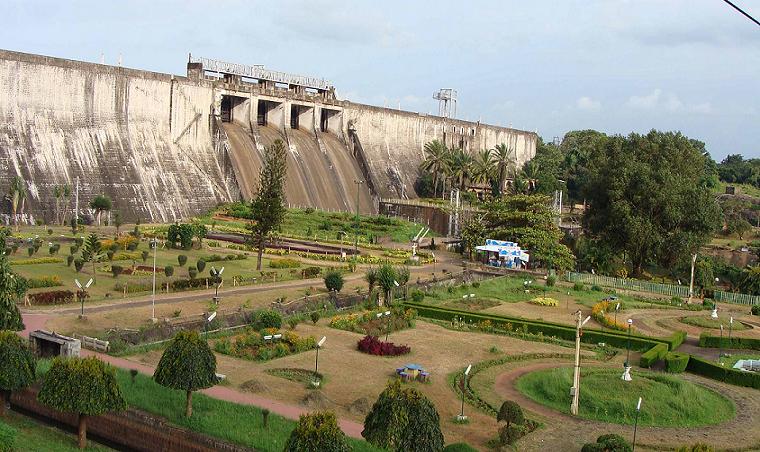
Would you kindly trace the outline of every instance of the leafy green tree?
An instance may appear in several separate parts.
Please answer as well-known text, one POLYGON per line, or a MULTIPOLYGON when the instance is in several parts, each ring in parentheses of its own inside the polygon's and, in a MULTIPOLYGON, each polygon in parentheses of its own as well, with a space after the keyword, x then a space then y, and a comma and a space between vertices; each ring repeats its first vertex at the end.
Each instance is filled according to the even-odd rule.
POLYGON ((494 164, 492 152, 491 150, 485 149, 476 153, 472 163, 472 180, 474 183, 483 185, 489 183, 494 176, 494 164))
POLYGON ((550 198, 542 195, 516 195, 492 201, 484 205, 484 213, 466 224, 462 234, 468 251, 472 251, 476 245, 484 244, 486 233, 487 238, 517 242, 523 249, 529 250, 532 262, 540 262, 543 266, 560 270, 567 270, 573 267, 574 257, 568 247, 560 242, 562 234, 555 222, 554 215, 550 208, 550 198))
POLYGON ((377 275, 377 269, 373 267, 371 267, 366 271, 365 276, 365 280, 368 284, 368 290, 371 294, 377 282, 378 273, 377 275))
POLYGON ((414 388, 402 388, 400 381, 396 379, 388 384, 386 388, 380 395, 365 420, 362 435, 366 440, 375 446, 400 452, 410 450, 425 452, 441 452, 444 446, 443 436, 440 430, 440 419, 434 405, 424 395, 414 388))
MULTIPOLYGON (((539 137, 537 141, 536 149, 536 153, 531 162, 537 166, 535 173, 534 187, 534 191, 542 194, 551 195, 557 190, 564 189, 564 185, 561 181, 562 173, 563 155, 559 148, 552 143, 546 143, 539 137)), ((524 164, 523 171, 527 169, 524 164)))
MULTIPOLYGON (((28 288, 27 280, 13 272, 7 258, 4 252, 0 254, 0 330, 8 330, 19 331, 24 329, 22 317, 16 302, 24 296, 28 288)), ((0 250, 6 250, 6 240, 9 230, 6 228, 0 228, 0 250)))
POLYGON ((11 183, 7 197, 11 205, 16 232, 19 232, 18 212, 23 213, 25 201, 27 197, 27 193, 26 184, 22 178, 18 176, 16 176, 11 183))
POLYGON ((720 212, 713 196, 707 188, 700 186, 699 182, 704 173, 704 157, 688 139, 679 133, 653 131, 646 135, 631 134, 627 137, 614 136, 605 141, 605 154, 591 174, 588 184, 590 207, 583 220, 591 235, 617 253, 624 255, 625 261, 630 263, 634 275, 639 277, 645 264, 652 262, 668 267, 687 257, 707 242, 718 225, 720 212))
POLYGON ((325 273, 324 281, 326 288, 330 291, 334 291, 338 292, 342 289, 344 284, 344 280, 343 276, 341 272, 336 270, 332 270, 325 273))
POLYGON ((497 168, 499 188, 498 194, 502 194, 505 188, 506 180, 510 172, 513 172, 516 162, 516 158, 514 149, 502 143, 497 145, 491 150, 493 162, 497 168))
POLYGON ((317 412, 300 416, 299 421, 295 428, 291 433, 285 445, 284 452, 347 452, 352 451, 347 442, 345 435, 339 427, 334 412, 327 412, 317 412))
POLYGON ((112 210, 112 202, 109 196, 102 194, 96 196, 90 203, 90 208, 95 209, 98 226, 102 225, 101 224, 101 218, 103 213, 112 210))
POLYGON ((71 186, 67 184, 65 185, 57 185, 53 187, 53 192, 55 199, 55 220, 56 224, 65 224, 65 212, 64 208, 68 205, 68 200, 71 195, 71 186))
POLYGON ((174 268, 170 265, 166 265, 164 268, 164 272, 166 277, 169 277, 173 276, 174 272, 174 268))
POLYGON ((265 149, 264 160, 260 173, 258 191, 251 203, 250 216, 252 223, 249 227, 251 234, 251 241, 258 249, 257 270, 261 270, 263 253, 267 241, 271 235, 281 224, 284 219, 286 211, 284 204, 285 200, 284 187, 287 171, 287 164, 285 146, 281 140, 276 140, 273 144, 265 149))
POLYGON ((561 163, 559 177, 564 180, 567 190, 566 197, 572 207, 573 201, 582 202, 585 206, 588 195, 588 185, 589 175, 593 171, 600 159, 607 136, 600 132, 593 130, 579 130, 569 132, 564 136, 559 148, 561 155, 561 163))
POLYGON ((27 387, 34 383, 35 377, 35 361, 26 341, 22 340, 17 334, 11 331, 0 331, 0 371, 0 416, 4 416, 5 412, 5 407, 11 392, 27 387))
POLYGON ((376 276, 377 278, 377 284, 382 288, 384 297, 386 304, 391 301, 391 292, 395 286, 395 282, 397 282, 397 276, 396 271, 393 266, 386 262, 381 265, 377 270, 376 276))
POLYGON ((179 247, 184 250, 190 250, 192 247, 192 241, 195 234, 193 226, 189 224, 174 224, 169 226, 167 233, 167 241, 172 248, 177 248, 179 243, 179 247))
POLYGON ((448 162, 449 151, 444 143, 437 140, 424 144, 425 159, 419 168, 430 173, 433 175, 433 197, 436 197, 439 179, 446 171, 449 161, 448 162))
POLYGON ((168 388, 186 391, 186 417, 192 417, 192 395, 195 391, 213 386, 216 382, 216 359, 205 339, 201 338, 196 331, 180 331, 174 337, 162 356, 154 373, 154 380, 159 384, 168 388))
POLYGON ((101 253, 101 243, 96 233, 90 233, 85 240, 82 249, 82 260, 85 262, 92 262, 92 273, 94 282, 97 283, 96 276, 96 263, 103 259, 105 253, 101 253))
POLYGON ((508 427, 512 424, 516 424, 520 425, 524 423, 524 415, 522 409, 519 404, 508 399, 507 401, 503 402, 497 415, 497 422, 506 422, 508 427))
POLYGON ((467 182, 471 177, 473 164, 473 157, 461 149, 451 149, 449 157, 449 165, 448 163, 449 175, 452 180, 460 190, 465 190, 467 182))
POLYGON ((197 239, 199 248, 201 248, 203 239, 206 237, 208 231, 206 226, 203 224, 197 222, 192 225, 193 230, 193 234, 197 239))
POLYGON ((116 228, 116 232, 117 238, 120 233, 120 228, 123 224, 122 218, 120 212, 116 211, 117 212, 114 212, 113 220, 113 224, 116 228))
POLYGON ((621 436, 617 434, 606 434, 598 437, 595 443, 586 443, 581 450, 583 452, 631 452, 633 447, 621 436))
POLYGON ((721 206, 724 222, 724 231, 728 234, 737 234, 742 241, 745 234, 752 229, 751 224, 745 219, 745 212, 750 210, 751 206, 749 202, 733 197, 731 197, 721 202, 721 206))
POLYGON ((748 266, 741 274, 739 281, 739 287, 742 292, 752 295, 760 295, 760 265, 756 265, 754 266, 748 266))
POLYGON ((86 448, 86 416, 96 416, 106 412, 126 410, 126 403, 117 382, 114 368, 95 357, 87 358, 55 358, 50 369, 46 374, 37 397, 40 402, 59 411, 76 413, 78 416, 79 448, 86 448))

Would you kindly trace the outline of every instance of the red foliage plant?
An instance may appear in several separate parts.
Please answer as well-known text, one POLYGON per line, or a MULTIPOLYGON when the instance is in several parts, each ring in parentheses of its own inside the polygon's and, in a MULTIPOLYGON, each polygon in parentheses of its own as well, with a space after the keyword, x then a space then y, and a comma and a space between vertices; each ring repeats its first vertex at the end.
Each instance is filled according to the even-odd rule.
POLYGON ((403 345, 398 345, 398 346, 391 342, 382 342, 376 336, 367 335, 357 343, 357 347, 359 351, 373 355, 384 356, 396 356, 408 354, 410 351, 410 347, 403 345))

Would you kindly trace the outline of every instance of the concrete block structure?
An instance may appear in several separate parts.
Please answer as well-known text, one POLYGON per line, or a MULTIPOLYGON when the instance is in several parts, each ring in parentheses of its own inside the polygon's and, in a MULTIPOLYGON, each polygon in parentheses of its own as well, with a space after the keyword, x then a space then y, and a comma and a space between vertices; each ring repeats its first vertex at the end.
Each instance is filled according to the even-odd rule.
MULTIPOLYGON (((437 139, 472 152, 505 143, 514 148, 518 166, 534 156, 537 134, 502 127, 365 105, 336 99, 334 88, 325 80, 272 71, 260 66, 249 66, 190 57, 186 77, 0 50, 0 189, 6 190, 15 176, 26 182, 28 196, 22 222, 35 219, 53 222, 55 185, 80 183, 80 209, 86 213, 89 201, 98 194, 108 194, 125 221, 176 221, 204 212, 220 203, 251 198, 256 192, 264 149, 280 139, 288 150, 287 202, 291 205, 353 212, 357 204, 362 212, 376 212, 378 198, 415 198, 414 186, 425 143, 437 139)), ((7 201, 0 213, 0 223, 11 221, 7 201)))

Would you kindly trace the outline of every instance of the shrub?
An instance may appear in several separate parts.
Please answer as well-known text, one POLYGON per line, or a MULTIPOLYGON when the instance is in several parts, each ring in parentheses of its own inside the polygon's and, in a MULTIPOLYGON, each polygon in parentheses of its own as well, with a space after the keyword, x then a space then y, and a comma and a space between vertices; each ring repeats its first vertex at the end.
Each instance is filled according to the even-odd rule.
POLYGON ((66 259, 67 266, 70 267, 73 262, 75 259, 76 258, 72 255, 68 255, 66 259))
POLYGON ((631 452, 633 447, 621 436, 617 434, 606 434, 598 437, 595 443, 586 443, 581 450, 581 452, 631 452))
POLYGON ((527 431, 524 426, 513 424, 502 427, 499 431, 499 440, 502 445, 513 445, 516 441, 527 433, 527 431))
MULTIPOLYGON (((0 331, 0 360, 3 364, 0 367, 0 419, 4 415, 7 399, 11 391, 16 391, 29 386, 35 382, 35 369, 36 367, 34 357, 28 346, 28 342, 24 340, 14 332, 10 331, 0 331)), ((0 431, 0 439, 2 439, 2 434, 0 431)))
POLYGON ((672 352, 668 352, 665 357, 665 363, 667 372, 674 373, 680 373, 686 370, 690 356, 686 353, 672 352))
POLYGON ((278 269, 282 269, 297 268, 301 267, 301 262, 297 260, 288 258, 284 258, 280 259, 274 259, 270 260, 269 265, 270 268, 278 269))
POLYGON ((334 291, 339 292, 342 288, 344 284, 344 279, 342 274, 338 271, 334 270, 330 270, 325 274, 324 279, 325 287, 330 291, 334 291))
POLYGON ((304 279, 308 279, 317 277, 321 272, 321 267, 311 266, 307 267, 302 270, 302 275, 304 279))
POLYGON ((555 286, 556 282, 556 276, 552 275, 551 275, 547 277, 546 282, 546 286, 551 287, 555 286))
POLYGON ((74 301, 74 293, 69 290, 56 290, 58 291, 41 292, 29 295, 30 302, 33 304, 44 305, 51 305, 69 303, 74 301))
POLYGON ((164 268, 164 273, 166 277, 170 277, 174 274, 174 270, 173 266, 169 265, 166 265, 164 268))
POLYGON ((124 270, 125 269, 121 266, 117 265, 112 265, 111 268, 111 272, 114 278, 118 277, 124 270))
POLYGON ((558 301, 555 299, 547 297, 537 297, 530 300, 530 303, 533 304, 541 306, 545 306, 554 307, 558 306, 558 301))
POLYGON ((27 247, 28 256, 32 257, 31 256, 35 253, 35 251, 33 247, 29 247, 28 249, 27 247))
POLYGON ((405 345, 400 345, 398 346, 391 342, 383 342, 374 336, 367 335, 357 343, 357 347, 359 351, 373 355, 384 356, 398 356, 407 354, 411 351, 409 347, 405 345))
POLYGON ((299 323, 299 319, 296 317, 290 317, 288 320, 288 324, 291 330, 296 328, 299 323))
POLYGON ((280 329, 282 325, 282 317, 280 313, 276 311, 270 310, 259 310, 254 313, 252 322, 253 326, 256 330, 260 330, 268 328, 280 329))
POLYGON ((179 266, 181 267, 185 265, 187 261, 187 256, 185 255, 178 255, 178 258, 177 256, 179 266))
POLYGON ((310 320, 315 324, 319 321, 320 317, 320 316, 319 312, 312 312, 310 315, 310 320))
POLYGON ((585 291, 585 287, 583 283, 579 282, 575 282, 573 286, 573 290, 576 291, 585 291))
POLYGON ((16 429, 10 426, 0 422, 0 452, 10 452, 15 450, 15 445, 17 433, 16 429))
MULTIPOLYGON (((730 344, 730 348, 741 349, 747 349, 760 350, 760 339, 744 337, 732 337, 730 344)), ((712 336, 709 332, 704 332, 700 335, 699 344, 700 347, 713 348, 717 348, 721 347, 721 340, 720 336, 712 336)), ((729 345, 728 338, 724 337, 722 346, 725 347, 729 345)))
POLYGON ((477 449, 473 448, 473 447, 466 443, 454 443, 446 446, 443 450, 443 452, 477 452, 477 449))
POLYGON ((49 254, 51 255, 56 254, 59 252, 60 248, 60 244, 56 244, 58 243, 51 245, 49 248, 49 254))
POLYGON ((201 279, 180 279, 171 282, 170 287, 174 290, 184 290, 192 288, 197 288, 205 286, 205 281, 201 279))
POLYGON ((709 378, 721 381, 738 386, 751 387, 756 389, 760 389, 760 374, 751 372, 745 372, 725 367, 710 361, 704 360, 696 356, 691 356, 688 361, 686 370, 693 373, 709 378))
POLYGON ((524 423, 524 415, 522 409, 519 404, 510 400, 506 400, 501 406, 498 414, 497 415, 497 422, 506 422, 508 427, 512 424, 516 424, 520 425, 524 423))
POLYGON ((640 363, 640 367, 647 368, 651 367, 655 363, 663 359, 668 352, 668 348, 666 344, 662 343, 656 345, 649 350, 641 354, 640 363))
POLYGON ((115 251, 111 250, 108 250, 106 253, 108 260, 111 261, 114 259, 115 251))
POLYGON ((760 315, 760 305, 753 305, 751 309, 751 314, 754 315, 760 315))
POLYGON ((595 284, 591 286, 591 290, 593 291, 602 292, 603 289, 598 285, 595 284))
POLYGON ((41 278, 31 278, 27 279, 28 288, 34 288, 55 287, 63 285, 61 281, 59 276, 55 275, 56 276, 45 276, 41 278))
POLYGON ((676 452, 714 452, 715 450, 713 447, 703 443, 697 443, 690 446, 682 446, 677 449, 676 452))
POLYGON ((76 258, 74 261, 75 270, 79 273, 82 269, 84 265, 84 260, 80 258, 76 258))
POLYGON ((147 250, 143 250, 141 253, 141 258, 143 262, 146 262, 149 256, 149 251, 147 250))
POLYGON ((300 416, 298 423, 291 433, 285 444, 284 452, 320 451, 339 452, 350 452, 352 449, 348 444, 344 433, 338 426, 335 414, 332 412, 317 412, 300 416))
POLYGON ((425 294, 422 291, 418 290, 413 290, 411 294, 411 298, 413 302, 420 303, 424 301, 425 294))
POLYGON ((198 260, 196 264, 197 271, 202 273, 204 270, 206 266, 206 262, 202 259, 198 259, 198 260))
POLYGON ((198 274, 198 270, 194 266, 190 266, 187 270, 188 270, 188 274, 190 279, 194 279, 196 278, 198 274))

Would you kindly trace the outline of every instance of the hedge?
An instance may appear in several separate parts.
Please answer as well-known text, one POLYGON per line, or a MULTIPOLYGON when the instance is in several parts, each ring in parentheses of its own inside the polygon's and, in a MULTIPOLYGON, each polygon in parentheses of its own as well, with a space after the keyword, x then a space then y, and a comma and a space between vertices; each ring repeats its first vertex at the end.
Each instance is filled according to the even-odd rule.
MULTIPOLYGON (((730 341, 725 334, 723 340, 722 347, 737 349, 745 349, 760 350, 760 339, 741 337, 733 337, 730 341)), ((699 344, 700 347, 711 348, 721 348, 721 340, 720 336, 711 336, 708 332, 704 332, 700 335, 699 344)))
POLYGON ((640 360, 640 367, 645 368, 649 368, 653 364, 663 359, 668 352, 668 346, 663 343, 659 343, 647 351, 642 354, 640 360))
POLYGON ((689 360, 686 369, 687 371, 709 378, 725 382, 733 385, 760 389, 760 374, 751 372, 747 372, 725 367, 692 355, 689 360))
POLYGON ((51 305, 69 303, 74 301, 75 294, 69 290, 55 290, 57 291, 52 291, 29 294, 30 303, 40 305, 51 305))
MULTIPOLYGON (((410 302, 405 302, 404 306, 416 309, 419 316, 440 320, 451 321, 458 318, 462 321, 475 324, 486 321, 490 321, 494 328, 515 331, 522 329, 525 333, 544 335, 570 341, 575 341, 576 330, 573 326, 547 322, 483 313, 477 313, 410 302)), ((628 343, 628 336, 625 332, 604 331, 593 329, 584 329, 581 338, 582 342, 595 344, 604 343, 617 348, 626 348, 628 343)), ((658 338, 632 334, 630 338, 631 349, 638 351, 648 350, 659 343, 665 344, 666 348, 671 344, 671 340, 666 338, 658 338)))
POLYGON ((9 452, 14 450, 16 435, 17 437, 17 430, 14 428, 4 423, 0 422, 0 452, 9 452))
POLYGON ((667 372, 674 373, 680 373, 686 370, 690 357, 690 355, 685 353, 673 352, 668 352, 665 357, 665 364, 667 372))
POLYGON ((670 341, 669 348, 670 350, 674 350, 678 348, 685 340, 688 334, 684 331, 675 331, 669 338, 669 343, 670 341))

